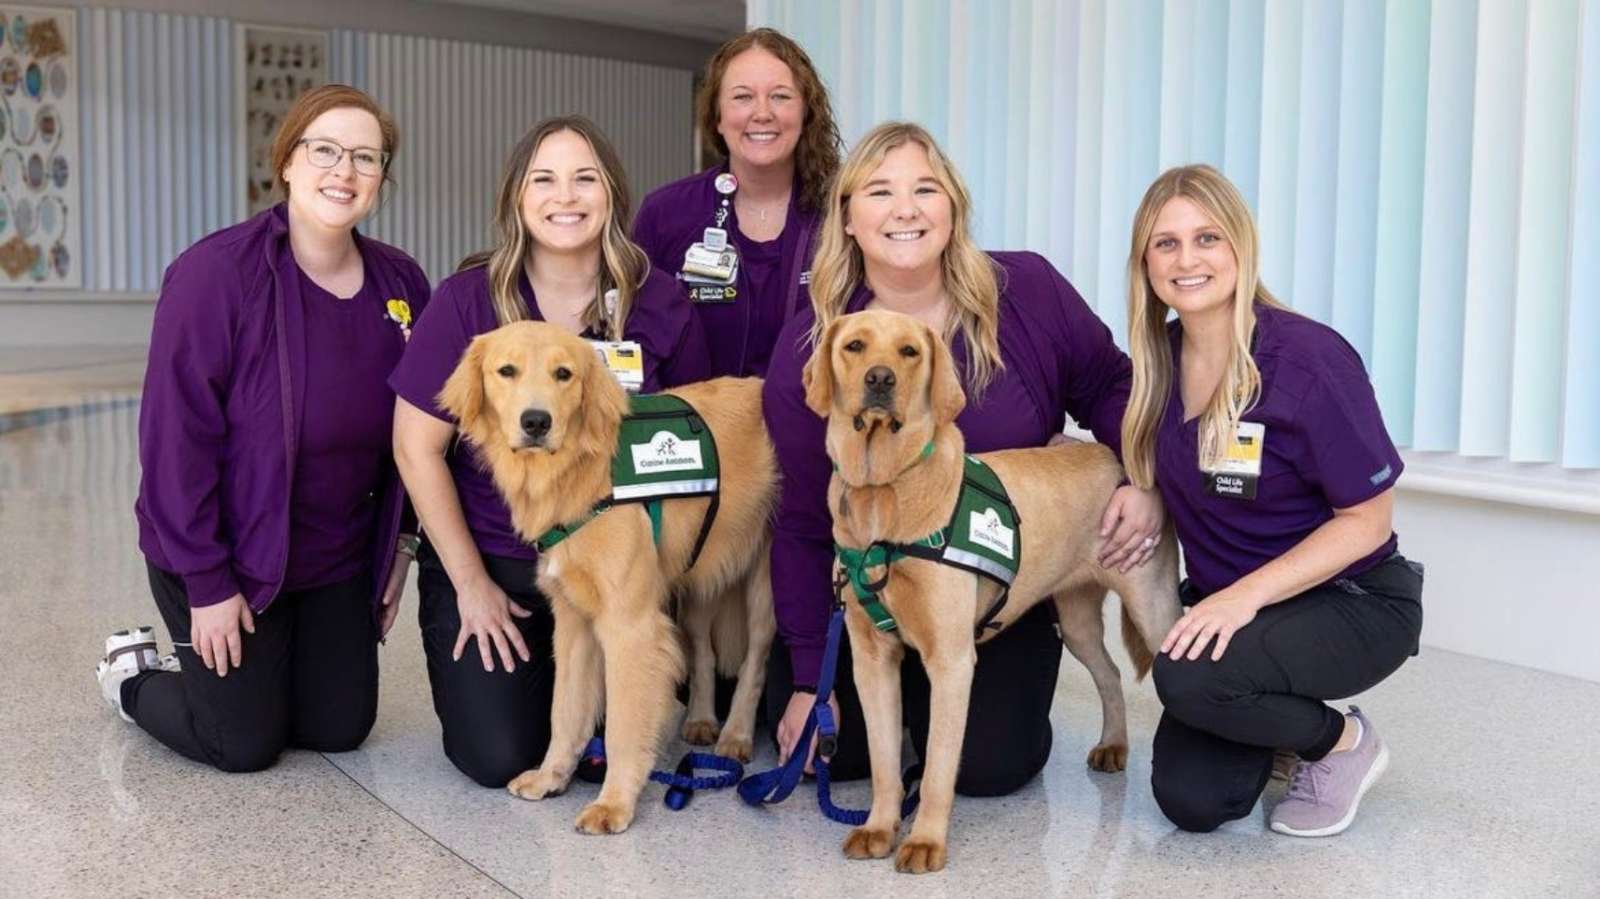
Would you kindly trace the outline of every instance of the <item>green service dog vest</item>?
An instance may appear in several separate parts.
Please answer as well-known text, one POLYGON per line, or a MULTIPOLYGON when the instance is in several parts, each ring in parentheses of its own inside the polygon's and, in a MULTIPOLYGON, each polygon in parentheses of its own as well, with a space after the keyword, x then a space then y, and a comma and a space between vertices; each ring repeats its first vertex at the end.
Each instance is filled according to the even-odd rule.
MULTIPOLYGON (((965 457, 962 485, 948 525, 909 545, 878 541, 859 551, 835 545, 842 577, 836 587, 841 592, 846 584, 852 587, 859 602, 880 631, 895 630, 897 624, 879 597, 889 578, 889 567, 896 559, 908 556, 939 562, 991 579, 1003 587, 1000 594, 976 626, 980 637, 1003 607, 1020 566, 1021 548, 1020 518, 1005 489, 992 469, 971 455, 965 457), (883 576, 876 581, 868 579, 867 570, 883 566, 883 576)), ((932 443, 924 448, 924 456, 931 453, 932 443)))
POLYGON ((652 525, 652 538, 660 545, 661 501, 673 498, 708 496, 712 498, 688 564, 692 567, 702 548, 718 510, 720 467, 715 439, 703 420, 688 402, 672 394, 631 395, 629 412, 619 426, 617 449, 611 461, 613 492, 578 520, 553 527, 534 542, 540 552, 547 552, 605 510, 622 503, 644 503, 652 525))

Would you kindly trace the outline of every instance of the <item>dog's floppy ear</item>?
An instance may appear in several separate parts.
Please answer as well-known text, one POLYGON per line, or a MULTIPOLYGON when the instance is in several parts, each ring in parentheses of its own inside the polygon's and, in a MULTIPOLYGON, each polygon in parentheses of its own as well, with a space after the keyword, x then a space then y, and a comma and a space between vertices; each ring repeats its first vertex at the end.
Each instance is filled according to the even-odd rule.
POLYGON ((575 451, 583 455, 596 455, 610 458, 616 451, 617 435, 621 420, 629 410, 627 394, 616 378, 594 353, 585 347, 587 355, 581 366, 583 379, 583 401, 580 406, 578 426, 573 438, 575 451))
POLYGON ((484 395, 481 370, 487 346, 486 335, 480 335, 471 342, 437 397, 439 406, 455 418, 462 432, 476 440, 481 430, 479 426, 484 399, 484 395))
POLYGON ((945 342, 930 328, 924 326, 924 334, 931 347, 931 368, 929 388, 930 408, 937 425, 945 425, 953 422, 965 406, 966 399, 952 354, 945 342))
POLYGON ((826 418, 831 410, 833 383, 831 352, 832 345, 842 320, 839 316, 830 322, 816 342, 812 355, 803 370, 802 375, 806 405, 817 415, 826 418))

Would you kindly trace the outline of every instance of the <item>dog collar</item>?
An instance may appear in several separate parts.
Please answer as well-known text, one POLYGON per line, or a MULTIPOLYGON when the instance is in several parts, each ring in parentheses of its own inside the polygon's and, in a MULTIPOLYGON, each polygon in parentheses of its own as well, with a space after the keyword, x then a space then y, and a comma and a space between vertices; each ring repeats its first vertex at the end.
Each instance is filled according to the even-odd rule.
MULTIPOLYGON (((912 462, 913 466, 931 456, 934 450, 934 443, 931 438, 923 447, 917 459, 912 462)), ((832 469, 835 473, 839 473, 839 467, 835 461, 832 465, 832 469)), ((912 466, 907 466, 907 471, 912 466)))

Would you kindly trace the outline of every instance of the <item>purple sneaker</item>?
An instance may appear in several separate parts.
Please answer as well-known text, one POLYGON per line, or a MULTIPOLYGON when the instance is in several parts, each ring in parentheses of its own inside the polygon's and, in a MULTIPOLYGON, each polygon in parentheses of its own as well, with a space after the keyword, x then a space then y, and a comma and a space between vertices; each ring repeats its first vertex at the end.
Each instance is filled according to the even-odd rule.
POLYGON ((1318 837, 1340 834, 1351 824, 1363 795, 1388 768, 1389 752, 1371 724, 1356 706, 1350 706, 1350 715, 1363 727, 1357 746, 1344 752, 1332 753, 1317 761, 1301 760, 1291 775, 1288 791, 1284 799, 1272 812, 1270 826, 1273 831, 1299 837, 1318 837))

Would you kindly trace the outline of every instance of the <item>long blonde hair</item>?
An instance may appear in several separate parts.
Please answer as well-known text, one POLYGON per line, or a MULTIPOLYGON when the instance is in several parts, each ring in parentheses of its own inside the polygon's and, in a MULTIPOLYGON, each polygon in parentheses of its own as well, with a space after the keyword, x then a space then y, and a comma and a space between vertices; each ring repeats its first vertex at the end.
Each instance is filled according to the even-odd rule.
POLYGON ((491 297, 499 325, 529 319, 528 308, 517 287, 525 262, 535 247, 521 214, 521 198, 536 151, 547 137, 566 130, 584 138, 597 160, 601 181, 610 203, 601 238, 601 265, 594 298, 580 318, 585 328, 604 334, 607 339, 620 341, 633 300, 649 273, 648 257, 628 236, 631 214, 631 203, 625 170, 616 151, 596 125, 580 115, 548 118, 534 126, 517 144, 506 163, 492 221, 497 244, 493 249, 476 253, 464 259, 457 271, 488 266, 491 297), (616 306, 608 311, 605 295, 608 290, 617 290, 616 306))
POLYGON ((1256 324, 1255 303, 1284 308, 1260 281, 1258 232, 1247 205, 1233 184, 1217 170, 1205 164, 1172 168, 1160 175, 1147 191, 1135 216, 1127 268, 1129 336, 1133 371, 1131 394, 1122 425, 1123 459, 1132 483, 1148 490, 1155 482, 1155 436, 1164 413, 1175 375, 1167 324, 1168 306, 1153 292, 1144 259, 1158 216, 1170 200, 1181 196, 1198 206, 1222 232, 1236 256, 1237 279, 1232 308, 1231 342, 1223 377, 1201 413, 1199 427, 1199 463, 1204 467, 1214 466, 1224 454, 1243 415, 1257 403, 1261 390, 1260 372, 1249 351, 1256 324))
POLYGON ((853 292, 865 279, 865 263, 858 243, 846 233, 847 206, 853 192, 866 182, 891 151, 912 141, 925 149, 935 179, 950 198, 952 210, 951 237, 941 257, 942 278, 954 311, 943 336, 948 344, 959 330, 970 353, 966 386, 975 405, 997 372, 1003 368, 999 346, 999 286, 995 262, 971 240, 972 200, 958 173, 927 131, 914 123, 890 122, 878 126, 863 137, 848 156, 830 188, 818 248, 813 262, 810 293, 816 321, 810 337, 813 345, 830 322, 843 313, 853 292))

